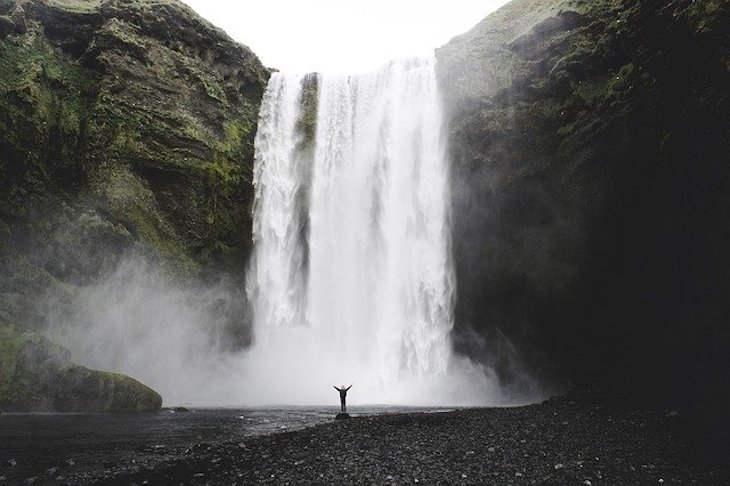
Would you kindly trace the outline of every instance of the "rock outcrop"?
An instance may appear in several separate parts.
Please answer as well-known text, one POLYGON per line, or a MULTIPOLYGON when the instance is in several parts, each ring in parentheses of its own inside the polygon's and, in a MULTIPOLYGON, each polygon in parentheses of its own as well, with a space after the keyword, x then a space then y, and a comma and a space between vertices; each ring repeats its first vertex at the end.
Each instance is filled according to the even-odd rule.
POLYGON ((730 369, 726 349, 730 341, 728 327, 730 217, 729 127, 730 113, 730 4, 726 1, 650 1, 516 0, 437 51, 441 82, 451 120, 455 245, 458 278, 457 345, 472 356, 490 356, 507 380, 515 357, 544 372, 553 362, 563 374, 588 384, 615 383, 643 386, 650 394, 657 390, 693 394, 699 387, 723 394, 725 370, 730 369))
POLYGON ((155 391, 133 379, 120 374, 90 370, 72 363, 69 351, 54 344, 36 333, 16 329, 10 326, 0 325, 0 404, 0 411, 13 412, 94 412, 115 413, 152 412, 160 409, 163 400, 155 391))

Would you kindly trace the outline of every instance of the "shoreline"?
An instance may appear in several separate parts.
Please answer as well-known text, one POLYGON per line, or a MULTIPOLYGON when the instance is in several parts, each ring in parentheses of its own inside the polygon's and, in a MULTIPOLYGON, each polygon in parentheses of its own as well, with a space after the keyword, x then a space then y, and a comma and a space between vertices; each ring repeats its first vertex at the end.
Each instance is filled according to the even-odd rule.
POLYGON ((150 467, 109 469, 102 476, 68 477, 68 484, 95 482, 99 484, 165 483, 204 484, 294 483, 399 484, 411 483, 508 484, 720 484, 730 482, 730 471, 726 463, 706 456, 693 433, 693 422, 682 411, 631 407, 609 402, 604 404, 591 395, 573 393, 538 404, 505 408, 468 408, 445 412, 424 412, 358 416, 348 420, 321 424, 294 431, 277 432, 238 441, 196 445, 187 449, 180 458, 162 461, 150 467))

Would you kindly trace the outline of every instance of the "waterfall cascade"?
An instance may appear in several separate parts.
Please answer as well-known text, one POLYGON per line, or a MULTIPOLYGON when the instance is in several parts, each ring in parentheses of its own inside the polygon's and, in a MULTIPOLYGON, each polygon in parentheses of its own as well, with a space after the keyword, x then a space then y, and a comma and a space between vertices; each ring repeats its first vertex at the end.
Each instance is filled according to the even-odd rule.
POLYGON ((454 277, 449 250, 448 177, 442 115, 433 58, 393 62, 376 72, 352 77, 317 75, 316 131, 304 131, 306 84, 314 79, 274 72, 264 97, 256 143, 255 171, 254 252, 246 288, 253 308, 255 343, 248 357, 247 381, 259 403, 328 403, 334 400, 332 385, 356 383, 351 393, 354 402, 414 404, 484 402, 497 394, 481 369, 466 371, 452 358, 449 334, 453 324, 454 277))

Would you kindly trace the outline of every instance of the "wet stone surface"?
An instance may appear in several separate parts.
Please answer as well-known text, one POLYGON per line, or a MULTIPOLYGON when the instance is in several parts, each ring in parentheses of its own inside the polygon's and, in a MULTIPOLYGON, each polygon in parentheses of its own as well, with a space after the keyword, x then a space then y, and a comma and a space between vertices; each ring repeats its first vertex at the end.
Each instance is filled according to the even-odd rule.
MULTIPOLYGON (((607 403, 585 394, 576 394, 527 407, 495 409, 469 409, 440 413, 415 413, 357 416, 345 421, 329 420, 325 423, 304 429, 236 440, 201 442, 186 445, 172 444, 150 448, 146 445, 138 452, 148 460, 135 463, 130 458, 96 471, 76 472, 72 466, 37 478, 42 484, 210 484, 293 483, 417 484, 726 484, 730 479, 727 463, 719 459, 726 450, 710 458, 698 445, 691 421, 681 410, 641 409, 607 403)), ((10 467, 4 462, 2 475, 10 467)))

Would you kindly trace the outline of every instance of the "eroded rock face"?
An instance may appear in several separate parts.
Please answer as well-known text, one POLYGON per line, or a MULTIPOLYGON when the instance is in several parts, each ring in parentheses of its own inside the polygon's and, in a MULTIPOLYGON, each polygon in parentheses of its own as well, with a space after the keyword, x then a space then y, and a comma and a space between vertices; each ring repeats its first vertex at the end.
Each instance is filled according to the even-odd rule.
POLYGON ((728 145, 730 40, 728 2, 516 0, 437 51, 441 83, 451 120, 450 133, 453 159, 454 243, 458 278, 457 345, 472 356, 490 356, 507 379, 515 356, 543 372, 555 364, 569 376, 591 383, 634 381, 654 388, 691 390, 698 374, 719 388, 721 369, 728 369, 727 354, 718 350, 730 342, 726 301, 730 287, 730 262, 723 254, 730 243, 728 145))
POLYGON ((23 194, 63 191, 80 193, 109 220, 124 225, 137 239, 195 271, 196 264, 243 262, 250 240, 251 171, 253 160, 253 143, 259 104, 269 74, 253 53, 201 19, 179 1, 106 2, 46 1, 9 2, 2 11, 23 19, 29 30, 9 37, 3 42, 0 81, 2 85, 2 178, 6 208, 17 216, 28 210, 23 194))

